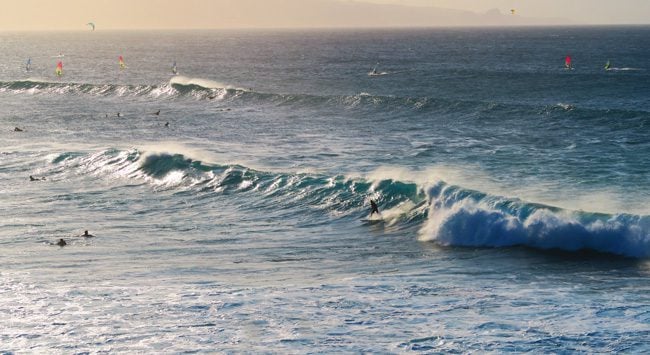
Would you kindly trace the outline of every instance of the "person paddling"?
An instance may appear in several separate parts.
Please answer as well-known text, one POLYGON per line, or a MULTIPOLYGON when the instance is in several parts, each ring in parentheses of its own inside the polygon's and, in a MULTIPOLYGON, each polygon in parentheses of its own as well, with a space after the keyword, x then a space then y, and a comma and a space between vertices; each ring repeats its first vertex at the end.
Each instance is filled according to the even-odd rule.
POLYGON ((89 233, 87 229, 86 231, 85 229, 84 234, 80 235, 80 237, 89 238, 94 237, 94 235, 90 234, 89 233))

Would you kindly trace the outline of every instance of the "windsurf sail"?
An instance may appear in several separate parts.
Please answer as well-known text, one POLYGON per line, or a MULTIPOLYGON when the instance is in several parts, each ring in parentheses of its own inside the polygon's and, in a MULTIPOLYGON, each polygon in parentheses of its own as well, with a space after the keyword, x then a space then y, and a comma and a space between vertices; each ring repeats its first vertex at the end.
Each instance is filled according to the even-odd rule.
POLYGON ((566 56, 565 61, 565 69, 572 69, 572 58, 570 56, 566 56))
POLYGON ((63 65, 62 61, 59 61, 57 65, 55 70, 55 74, 60 77, 61 76, 63 75, 63 65))
POLYGON ((605 65, 604 68, 606 70, 610 70, 611 68, 611 62, 608 60, 605 65))
POLYGON ((370 76, 377 75, 380 73, 377 70, 377 65, 378 67, 379 63, 377 63, 368 74, 370 76))
POLYGON ((95 24, 92 22, 87 23, 86 25, 91 27, 92 31, 96 30, 95 29, 95 24))
POLYGON ((172 65, 171 70, 174 75, 177 75, 178 74, 176 62, 175 60, 172 65))
POLYGON ((31 58, 28 58, 26 62, 25 69, 26 67, 26 71, 30 71, 31 69, 31 58))
POLYGON ((119 61, 119 63, 120 69, 124 69, 127 68, 126 64, 125 64, 122 56, 120 55, 118 59, 119 61))

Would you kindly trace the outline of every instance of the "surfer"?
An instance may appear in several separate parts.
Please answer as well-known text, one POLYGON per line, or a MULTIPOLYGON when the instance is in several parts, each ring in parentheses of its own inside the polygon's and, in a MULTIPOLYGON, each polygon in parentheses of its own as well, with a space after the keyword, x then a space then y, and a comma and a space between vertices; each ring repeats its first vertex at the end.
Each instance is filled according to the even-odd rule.
POLYGON ((121 113, 119 112, 117 112, 117 117, 121 117, 121 113))
POLYGON ((160 109, 156 112, 151 113, 154 115, 158 115, 156 116, 160 115, 161 110, 160 109))
POLYGON ((14 130, 14 132, 23 132, 23 129, 19 128, 20 127, 15 127, 14 130))
POLYGON ((31 175, 29 177, 31 182, 32 181, 42 181, 46 180, 45 177, 37 178, 36 178, 31 175))
POLYGON ((169 128, 169 122, 166 122, 164 125, 164 127, 169 128))
POLYGON ((370 216, 371 216, 375 213, 376 213, 381 216, 381 214, 378 209, 378 207, 375 201, 371 199, 370 201, 371 207, 371 211, 370 216))
POLYGON ((80 235, 80 237, 89 238, 94 237, 94 235, 90 234, 89 233, 87 229, 86 231, 85 229, 84 234, 80 235))
POLYGON ((55 244, 61 247, 66 246, 64 245, 68 245, 67 244, 65 240, 61 238, 61 239, 55 244))

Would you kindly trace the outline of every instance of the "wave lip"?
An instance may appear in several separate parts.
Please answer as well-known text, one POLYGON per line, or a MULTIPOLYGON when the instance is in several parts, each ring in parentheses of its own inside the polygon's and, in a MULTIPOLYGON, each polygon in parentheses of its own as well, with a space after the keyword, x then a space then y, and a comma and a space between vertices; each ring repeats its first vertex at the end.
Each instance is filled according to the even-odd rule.
POLYGON ((496 247, 524 246, 541 249, 558 249, 568 251, 590 250, 638 258, 650 258, 650 217, 621 214, 614 215, 565 210, 554 207, 503 198, 440 183, 428 190, 431 200, 428 220, 421 226, 419 239, 425 241, 434 241, 443 245, 455 246, 496 247))

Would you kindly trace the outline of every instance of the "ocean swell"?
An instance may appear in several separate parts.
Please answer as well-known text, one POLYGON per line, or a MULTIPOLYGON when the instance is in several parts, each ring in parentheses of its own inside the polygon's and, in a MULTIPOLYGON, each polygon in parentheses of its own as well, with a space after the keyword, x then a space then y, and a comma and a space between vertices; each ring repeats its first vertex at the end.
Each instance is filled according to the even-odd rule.
POLYGON ((295 218, 301 218, 306 213, 312 213, 320 219, 324 213, 332 218, 354 220, 367 216, 369 198, 376 199, 389 223, 397 228, 403 227, 405 231, 414 225, 419 231, 419 240, 450 246, 479 247, 500 247, 523 246, 540 249, 558 249, 568 251, 590 250, 638 258, 650 258, 650 217, 629 214, 609 214, 569 210, 463 188, 438 180, 430 185, 417 184, 406 179, 370 178, 284 172, 265 172, 238 165, 207 164, 176 153, 142 152, 136 149, 128 150, 107 149, 93 154, 66 152, 51 158, 53 169, 52 173, 74 171, 78 174, 93 174, 98 176, 140 181, 153 186, 155 190, 182 190, 203 198, 244 194, 255 199, 260 207, 272 210, 289 210, 295 218))

